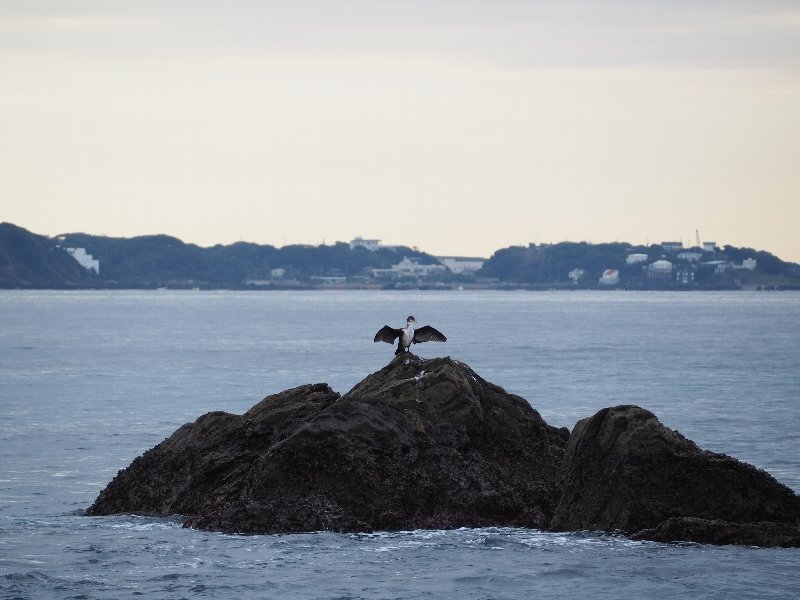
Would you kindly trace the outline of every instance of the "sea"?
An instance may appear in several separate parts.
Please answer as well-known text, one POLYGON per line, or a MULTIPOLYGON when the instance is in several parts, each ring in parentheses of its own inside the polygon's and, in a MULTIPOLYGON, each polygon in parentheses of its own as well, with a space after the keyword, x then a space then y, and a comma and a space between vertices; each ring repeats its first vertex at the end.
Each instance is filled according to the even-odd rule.
POLYGON ((288 535, 232 535, 184 529, 178 516, 159 518, 135 516, 88 517, 83 513, 114 475, 139 455, 208 411, 243 412, 266 396, 305 383, 326 382, 342 394, 393 359, 394 347, 371 340, 382 325, 401 326, 409 315, 446 333, 448 342, 416 345, 413 350, 422 357, 449 356, 468 364, 484 378, 524 398, 552 425, 569 427, 607 406, 639 404, 704 448, 729 454, 763 469, 800 492, 800 292, 442 291, 0 291, 0 598, 40 599, 215 598, 384 599, 651 598, 800 598, 800 550, 641 542, 605 532, 558 533, 501 527, 344 534, 322 531, 288 535))

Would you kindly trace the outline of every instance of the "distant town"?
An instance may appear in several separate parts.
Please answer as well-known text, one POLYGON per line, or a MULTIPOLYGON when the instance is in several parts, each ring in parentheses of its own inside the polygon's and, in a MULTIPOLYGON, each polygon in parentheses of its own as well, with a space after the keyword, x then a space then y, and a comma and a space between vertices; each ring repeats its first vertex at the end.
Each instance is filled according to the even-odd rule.
POLYGON ((414 247, 383 244, 381 240, 360 237, 330 245, 288 245, 280 248, 243 242, 203 248, 166 235, 115 238, 76 233, 51 237, 38 235, 10 223, 1 223, 0 228, 0 288, 103 289, 399 289, 495 289, 754 290, 800 290, 800 265, 782 260, 764 250, 736 247, 698 239, 688 246, 677 240, 642 246, 620 242, 610 243, 564 242, 553 244, 531 244, 498 249, 490 257, 434 256, 414 247))

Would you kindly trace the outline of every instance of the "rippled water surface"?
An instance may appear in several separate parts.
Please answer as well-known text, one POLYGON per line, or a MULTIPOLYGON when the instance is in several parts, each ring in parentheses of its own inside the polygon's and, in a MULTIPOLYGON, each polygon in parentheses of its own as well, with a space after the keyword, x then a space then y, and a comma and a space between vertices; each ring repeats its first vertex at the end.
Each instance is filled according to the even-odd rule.
POLYGON ((800 550, 658 544, 593 533, 563 534, 500 528, 343 535, 324 532, 282 536, 232 536, 182 529, 179 520, 128 516, 89 518, 81 514, 116 472, 185 423, 213 409, 241 413, 264 396, 299 384, 326 381, 342 393, 389 361, 394 349, 370 340, 382 324, 400 325, 409 313, 447 333, 448 343, 415 346, 416 353, 428 357, 446 354, 470 364, 483 377, 527 398, 550 424, 568 427, 606 405, 639 404, 703 447, 724 452, 763 468, 797 491, 800 486, 800 293, 721 293, 285 292, 5 292, 0 292, 0 593, 3 598, 437 598, 618 597, 795 598, 800 587, 800 550))

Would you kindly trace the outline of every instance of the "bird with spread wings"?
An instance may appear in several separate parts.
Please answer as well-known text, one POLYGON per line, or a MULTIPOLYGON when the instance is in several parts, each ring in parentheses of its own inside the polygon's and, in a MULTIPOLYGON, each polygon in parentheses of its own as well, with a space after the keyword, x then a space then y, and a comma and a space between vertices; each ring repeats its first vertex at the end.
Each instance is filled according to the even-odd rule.
POLYGON ((447 338, 438 330, 428 325, 415 329, 416 319, 412 316, 408 316, 406 327, 402 328, 393 328, 387 325, 381 328, 376 334, 374 338, 374 342, 380 341, 392 344, 398 338, 398 345, 395 355, 405 352, 409 352, 409 348, 412 343, 419 343, 431 341, 442 342, 446 342, 447 338))

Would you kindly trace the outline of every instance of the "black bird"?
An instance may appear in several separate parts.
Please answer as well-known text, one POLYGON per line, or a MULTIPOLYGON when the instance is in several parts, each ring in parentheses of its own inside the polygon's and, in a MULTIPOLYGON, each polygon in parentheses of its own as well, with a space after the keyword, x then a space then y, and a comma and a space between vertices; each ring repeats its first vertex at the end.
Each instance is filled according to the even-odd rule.
POLYGON ((386 325, 377 332, 374 338, 374 342, 382 341, 391 344, 398 338, 398 345, 395 355, 405 352, 409 352, 409 348, 412 343, 419 343, 431 341, 442 342, 446 342, 447 338, 443 334, 433 327, 426 325, 415 330, 414 326, 417 320, 412 316, 407 317, 407 325, 403 328, 393 328, 386 325))

